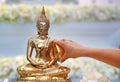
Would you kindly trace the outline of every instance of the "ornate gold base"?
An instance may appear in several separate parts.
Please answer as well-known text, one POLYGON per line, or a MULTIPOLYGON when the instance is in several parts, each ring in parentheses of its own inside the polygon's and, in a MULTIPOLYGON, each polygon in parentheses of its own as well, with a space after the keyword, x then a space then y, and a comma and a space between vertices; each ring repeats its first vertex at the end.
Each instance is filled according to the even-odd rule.
POLYGON ((17 82, 71 82, 71 80, 67 78, 57 77, 43 76, 37 76, 35 77, 21 77, 17 79, 17 82))
POLYGON ((68 80, 68 74, 70 71, 70 69, 66 67, 62 66, 58 67, 60 68, 56 67, 53 67, 44 69, 36 68, 29 64, 26 65, 25 65, 18 67, 18 69, 17 70, 20 76, 19 77, 17 80, 17 82, 71 82, 69 78, 68 80))

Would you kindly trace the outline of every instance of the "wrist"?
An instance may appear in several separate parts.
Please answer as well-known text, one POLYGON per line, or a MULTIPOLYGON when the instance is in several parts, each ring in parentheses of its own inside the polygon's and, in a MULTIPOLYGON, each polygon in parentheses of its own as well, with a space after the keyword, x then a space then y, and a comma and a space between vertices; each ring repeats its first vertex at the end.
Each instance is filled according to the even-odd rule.
POLYGON ((79 49, 78 48, 76 55, 76 57, 89 57, 91 52, 92 52, 92 49, 87 47, 83 47, 79 49))
POLYGON ((91 56, 95 55, 96 50, 94 48, 90 48, 86 47, 83 51, 83 55, 81 56, 86 57, 93 57, 91 56))

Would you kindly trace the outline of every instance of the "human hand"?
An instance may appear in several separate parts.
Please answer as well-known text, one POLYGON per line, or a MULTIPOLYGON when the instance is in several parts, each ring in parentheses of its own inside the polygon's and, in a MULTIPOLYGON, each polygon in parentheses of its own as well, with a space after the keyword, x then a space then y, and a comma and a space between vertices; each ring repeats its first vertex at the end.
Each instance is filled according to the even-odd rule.
POLYGON ((62 48, 61 59, 60 57, 60 62, 64 62, 66 59, 70 58, 74 58, 83 56, 82 52, 87 48, 83 46, 82 46, 79 44, 71 40, 61 39, 63 40, 57 41, 55 39, 54 43, 60 47, 61 50, 62 48))
POLYGON ((60 58, 59 58, 61 62, 62 62, 69 58, 84 57, 88 57, 96 59, 104 62, 117 67, 120 68, 120 62, 119 64, 120 58, 120 50, 118 49, 107 49, 93 48, 83 46, 73 41, 69 40, 66 40, 65 39, 58 41, 54 41, 55 44, 59 46, 62 51, 61 56, 60 58))

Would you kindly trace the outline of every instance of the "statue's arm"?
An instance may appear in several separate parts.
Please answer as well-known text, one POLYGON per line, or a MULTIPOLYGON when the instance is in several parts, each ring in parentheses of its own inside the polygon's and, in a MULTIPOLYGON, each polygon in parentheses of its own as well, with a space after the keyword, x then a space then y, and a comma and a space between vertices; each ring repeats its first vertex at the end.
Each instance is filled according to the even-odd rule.
POLYGON ((33 42, 34 41, 28 40, 27 51, 27 59, 32 65, 36 65, 36 63, 32 58, 32 53, 35 46, 33 42))
POLYGON ((59 54, 56 46, 53 42, 51 42, 48 48, 49 52, 52 57, 52 59, 50 63, 48 65, 50 66, 54 64, 59 60, 58 55, 59 54))
POLYGON ((53 40, 52 44, 53 54, 56 60, 59 61, 60 61, 61 55, 62 54, 64 53, 63 49, 56 44, 55 44, 53 40))
POLYGON ((59 52, 56 44, 54 42, 53 45, 53 52, 55 59, 59 60, 59 52))

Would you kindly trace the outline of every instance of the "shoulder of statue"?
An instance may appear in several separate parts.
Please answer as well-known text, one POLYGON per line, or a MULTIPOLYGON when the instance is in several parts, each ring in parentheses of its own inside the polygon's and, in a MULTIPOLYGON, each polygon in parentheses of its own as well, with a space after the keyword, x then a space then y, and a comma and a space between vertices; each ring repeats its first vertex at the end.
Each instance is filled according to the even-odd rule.
POLYGON ((32 37, 28 39, 29 44, 30 42, 34 42, 37 38, 36 37, 32 37))
POLYGON ((49 42, 52 43, 55 39, 50 37, 49 38, 49 42))

